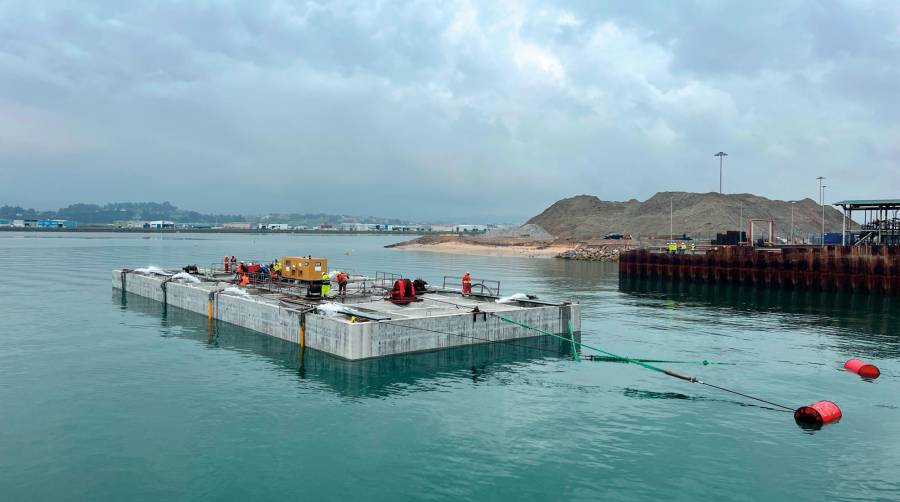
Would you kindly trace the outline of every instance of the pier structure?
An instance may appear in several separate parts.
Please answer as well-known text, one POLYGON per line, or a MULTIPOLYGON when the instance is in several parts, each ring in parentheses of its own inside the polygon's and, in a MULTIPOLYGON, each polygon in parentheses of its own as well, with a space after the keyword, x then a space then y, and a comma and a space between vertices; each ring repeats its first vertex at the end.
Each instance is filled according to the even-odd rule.
POLYGON ((556 303, 530 298, 509 299, 499 303, 494 295, 463 295, 456 291, 444 290, 431 291, 419 297, 419 301, 400 306, 385 300, 381 292, 363 297, 359 295, 342 303, 309 299, 271 288, 252 286, 236 287, 228 276, 212 273, 192 275, 161 270, 114 269, 111 276, 112 288, 206 316, 211 326, 218 321, 233 324, 351 361, 430 351, 483 343, 501 343, 543 335, 520 325, 526 325, 547 332, 575 338, 581 328, 581 305, 566 302, 556 303))
POLYGON ((846 200, 833 203, 834 206, 842 207, 844 215, 842 229, 841 245, 881 245, 900 246, 900 199, 859 199, 857 200, 846 200), (852 219, 855 211, 857 220, 852 219))
POLYGON ((771 248, 761 248, 746 246, 725 246, 713 248, 702 254, 672 254, 644 249, 628 251, 619 256, 619 277, 655 278, 673 280, 695 281, 816 290, 893 294, 900 294, 900 246, 848 246, 830 245, 826 246, 791 246, 771 248))

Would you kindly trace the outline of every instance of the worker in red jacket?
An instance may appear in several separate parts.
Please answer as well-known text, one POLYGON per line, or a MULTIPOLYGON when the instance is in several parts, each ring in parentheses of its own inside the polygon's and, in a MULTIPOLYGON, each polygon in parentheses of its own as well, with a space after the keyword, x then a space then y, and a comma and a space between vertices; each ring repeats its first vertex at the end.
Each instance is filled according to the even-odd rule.
POLYGON ((228 256, 225 256, 224 259, 224 270, 227 274, 230 270, 230 262, 228 256))
POLYGON ((467 295, 471 294, 472 283, 471 282, 471 276, 469 272, 465 272, 465 273, 462 279, 462 294, 467 295))
POLYGON ((348 281, 348 275, 342 271, 337 274, 337 279, 339 287, 339 295, 345 295, 348 281))

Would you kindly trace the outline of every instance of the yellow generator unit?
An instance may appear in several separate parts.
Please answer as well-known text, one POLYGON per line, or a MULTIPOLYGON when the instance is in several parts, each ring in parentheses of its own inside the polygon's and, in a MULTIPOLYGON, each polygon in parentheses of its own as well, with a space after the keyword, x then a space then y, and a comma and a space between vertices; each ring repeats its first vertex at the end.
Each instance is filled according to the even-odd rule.
POLYGON ((300 257, 281 257, 281 277, 304 281, 321 281, 323 274, 328 273, 327 259, 320 258, 300 257))

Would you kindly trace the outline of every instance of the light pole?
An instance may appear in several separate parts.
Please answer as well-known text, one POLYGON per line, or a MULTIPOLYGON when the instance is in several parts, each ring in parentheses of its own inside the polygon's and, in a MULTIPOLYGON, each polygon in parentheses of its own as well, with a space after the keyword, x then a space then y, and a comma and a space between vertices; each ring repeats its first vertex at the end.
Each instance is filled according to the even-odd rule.
POLYGON ((822 234, 822 245, 824 245, 824 195, 823 180, 827 178, 820 176, 816 178, 819 182, 819 201, 821 206, 822 216, 821 232, 822 234))
POLYGON ((724 157, 728 157, 728 154, 722 151, 721 151, 716 154, 714 154, 715 157, 719 157, 720 163, 720 177, 719 190, 720 194, 723 193, 722 184, 722 175, 723 171, 724 157))
POLYGON ((794 245, 794 211, 795 201, 791 201, 791 218, 790 243, 794 245))
POLYGON ((674 242, 673 225, 673 197, 670 197, 670 242, 674 242))
POLYGON ((821 223, 822 241, 822 245, 825 245, 824 239, 825 233, 825 207, 824 203, 825 195, 825 190, 827 187, 826 185, 822 185, 822 218, 821 223))

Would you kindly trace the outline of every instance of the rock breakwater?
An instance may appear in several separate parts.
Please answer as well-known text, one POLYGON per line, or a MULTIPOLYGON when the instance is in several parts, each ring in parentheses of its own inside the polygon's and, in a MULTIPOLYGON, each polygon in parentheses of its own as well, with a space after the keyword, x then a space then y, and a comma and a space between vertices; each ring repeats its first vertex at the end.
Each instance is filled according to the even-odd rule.
POLYGON ((614 247, 602 245, 601 246, 579 245, 574 248, 565 251, 555 256, 556 258, 574 260, 612 262, 617 262, 621 251, 618 247, 614 247))

